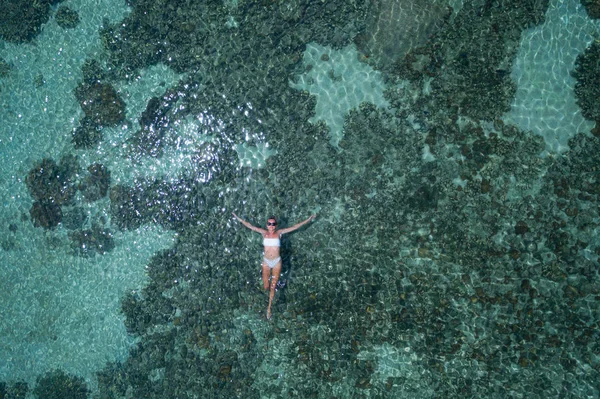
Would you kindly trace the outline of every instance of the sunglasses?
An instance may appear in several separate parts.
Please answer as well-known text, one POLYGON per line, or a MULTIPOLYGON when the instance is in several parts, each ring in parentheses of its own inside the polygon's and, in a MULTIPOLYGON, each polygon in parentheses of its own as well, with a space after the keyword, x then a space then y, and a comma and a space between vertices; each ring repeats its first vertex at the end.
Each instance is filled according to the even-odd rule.
POLYGON ((277 226, 277 223, 275 222, 267 222, 267 226, 277 226))

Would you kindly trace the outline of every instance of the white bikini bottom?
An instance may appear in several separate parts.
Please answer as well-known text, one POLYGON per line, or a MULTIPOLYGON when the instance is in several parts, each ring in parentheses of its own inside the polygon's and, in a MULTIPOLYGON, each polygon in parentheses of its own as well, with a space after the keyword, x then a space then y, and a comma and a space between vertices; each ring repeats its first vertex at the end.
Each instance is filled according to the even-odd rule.
POLYGON ((272 269, 273 268, 281 261, 281 257, 278 257, 274 259, 268 259, 264 257, 263 259, 265 264, 270 268, 272 269))

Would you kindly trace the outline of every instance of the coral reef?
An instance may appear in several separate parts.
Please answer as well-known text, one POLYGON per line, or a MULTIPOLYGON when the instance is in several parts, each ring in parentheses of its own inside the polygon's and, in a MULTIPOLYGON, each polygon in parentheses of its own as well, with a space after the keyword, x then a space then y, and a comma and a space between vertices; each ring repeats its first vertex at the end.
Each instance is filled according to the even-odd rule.
MULTIPOLYGON (((247 33, 242 44, 234 36, 245 31, 248 22, 215 28, 224 38, 220 48, 208 37, 185 34, 181 42, 160 43, 181 70, 198 67, 201 72, 182 83, 178 107, 160 108, 155 99, 147 108, 142 126, 158 126, 176 112, 211 117, 209 127, 219 133, 214 147, 220 158, 211 160, 212 177, 203 182, 190 176, 174 181, 145 181, 111 187, 111 221, 120 228, 129 229, 154 221, 179 231, 176 247, 155 257, 148 267, 149 283, 141 292, 128 295, 121 301, 128 331, 143 340, 124 365, 110 365, 99 377, 100 389, 112 389, 119 395, 153 397, 220 394, 229 397, 404 397, 417 392, 425 397, 501 397, 539 391, 541 396, 570 389, 548 381, 551 375, 574 375, 572 386, 584 387, 598 375, 574 374, 577 359, 591 359, 598 333, 577 319, 573 305, 598 292, 596 285, 570 281, 564 276, 591 276, 596 249, 586 226, 598 213, 581 196, 597 189, 593 175, 577 177, 599 144, 579 136, 571 143, 582 161, 565 164, 537 157, 545 146, 542 137, 528 134, 497 119, 509 106, 515 88, 508 75, 521 32, 542 21, 547 2, 466 3, 451 25, 443 27, 428 48, 416 49, 389 73, 388 97, 394 116, 366 102, 349 112, 344 121, 344 136, 336 150, 328 142, 326 124, 307 122, 315 113, 315 98, 289 87, 289 69, 302 73, 298 57, 305 41, 327 38, 321 45, 345 44, 343 29, 335 39, 314 15, 336 12, 298 1, 276 10, 261 2, 241 1, 237 8, 219 9, 209 2, 205 21, 227 21, 226 10, 236 19, 241 11, 268 38, 247 33), (252 288, 259 262, 250 233, 227 226, 229 211, 241 207, 251 216, 285 213, 281 226, 291 225, 306 209, 319 209, 320 219, 305 232, 284 240, 284 269, 273 322, 268 324, 257 315, 264 310, 264 296, 252 288), (231 166, 232 143, 240 143, 240 130, 264 133, 278 153, 269 158, 265 169, 251 171, 231 166), (307 23, 317 34, 287 26, 307 14, 307 23), (204 52, 194 61, 190 41, 203 40, 204 52), (275 27, 269 13, 277 15, 279 27, 275 27), (568 202, 556 201, 558 195, 568 196, 568 202), (562 224, 566 216, 573 231, 562 224)), ((166 55, 154 55, 158 40, 145 45, 130 41, 122 48, 111 42, 112 61, 131 71, 166 55), (142 48, 142 59, 128 60, 122 53, 142 48)), ((106 33, 106 41, 145 37, 145 26, 133 26, 106 33)), ((169 36, 161 16, 139 16, 169 36)), ((183 23, 177 29, 202 30, 197 24, 183 23)))
POLYGON ((74 182, 74 175, 78 172, 76 164, 73 164, 71 158, 63 158, 58 165, 54 160, 46 158, 41 161, 30 170, 25 180, 27 186, 32 197, 39 201, 44 201, 58 205, 66 204, 70 202, 74 197, 76 190, 74 182))
POLYGON ((106 196, 111 182, 111 175, 109 170, 102 164, 93 164, 88 167, 87 170, 89 174, 79 183, 78 188, 87 202, 94 202, 106 196))
POLYGON ((115 245, 113 236, 110 230, 101 228, 101 226, 94 224, 90 230, 74 231, 69 233, 69 239, 71 242, 71 246, 77 256, 88 257, 97 254, 103 255, 108 252, 114 249, 115 245))
POLYGON ((51 2, 47 0, 43 0, 34 2, 26 0, 1 0, 0 7, 3 11, 0 16, 0 38, 9 42, 18 43, 31 42, 41 31, 42 25, 49 20, 51 2))
POLYGON ((25 181, 31 195, 35 201, 30 211, 30 215, 33 222, 36 227, 42 227, 46 229, 54 229, 62 219, 62 213, 61 206, 66 205, 70 205, 74 200, 77 189, 76 186, 76 176, 79 172, 79 166, 76 156, 68 155, 61 158, 59 165, 53 160, 48 158, 44 159, 38 163, 31 169, 26 177, 25 181))
POLYGON ((74 230, 81 229, 86 221, 88 217, 87 213, 82 207, 78 206, 74 206, 70 207, 62 207, 62 222, 63 227, 69 230, 74 230))
POLYGON ((72 29, 76 27, 79 23, 79 16, 77 12, 66 6, 62 6, 58 8, 58 9, 54 17, 56 21, 59 26, 65 29, 72 29))
POLYGON ((574 89, 578 104, 584 117, 593 121, 600 121, 600 43, 595 41, 581 54, 577 58, 575 64, 575 69, 573 75, 577 81, 574 89))
POLYGON ((169 125, 169 112, 177 101, 179 97, 176 90, 169 90, 162 98, 154 97, 148 101, 146 108, 139 118, 140 130, 134 134, 131 140, 134 157, 146 156, 159 157, 163 155, 163 149, 167 139, 166 132, 169 125))
POLYGON ((101 127, 110 127, 115 126, 124 121, 125 117, 125 104, 114 88, 109 83, 99 83, 89 84, 81 83, 75 90, 75 95, 85 115, 92 123, 101 127))
POLYGON ((590 18, 599 19, 600 17, 600 1, 596 0, 581 0, 582 5, 584 6, 590 18))
POLYGON ((41 227, 45 229, 53 229, 62 221, 62 209, 58 204, 43 200, 34 202, 29 212, 32 220, 35 227, 41 227))
POLYGON ((40 377, 33 392, 38 399, 87 399, 89 394, 89 390, 85 382, 82 378, 68 374, 61 370, 53 370, 40 377))
MULTIPOLYGON (((597 281, 599 183, 593 165, 600 164, 600 142, 597 137, 574 136, 566 156, 539 158, 545 140, 499 120, 516 92, 509 76, 519 39, 526 29, 542 22, 548 1, 476 1, 467 4, 427 42, 381 72, 388 110, 360 100, 343 114, 344 135, 335 149, 329 141, 327 124, 309 121, 319 110, 319 98, 289 86, 294 77, 323 65, 302 65, 302 55, 316 43, 330 51, 312 57, 325 65, 368 24, 367 2, 294 0, 284 3, 258 0, 188 2, 130 1, 133 10, 125 21, 102 32, 109 54, 105 70, 96 61, 87 61, 79 90, 82 105, 103 90, 114 100, 113 81, 160 61, 187 75, 181 83, 149 101, 139 120, 141 129, 130 140, 134 162, 165 155, 165 141, 180 139, 172 126, 192 118, 194 134, 212 137, 193 150, 192 169, 180 175, 109 184, 110 173, 100 164, 91 165, 78 186, 86 202, 110 195, 110 227, 102 221, 85 230, 86 212, 71 202, 52 203, 76 183, 57 172, 76 169, 73 159, 56 164, 46 160, 31 171, 28 186, 48 227, 60 211, 76 256, 95 256, 116 247, 112 229, 133 230, 151 222, 178 232, 172 247, 155 255, 147 267, 148 283, 138 292, 129 291, 120 301, 126 330, 139 341, 125 362, 111 364, 98 374, 98 397, 181 397, 514 397, 597 396, 598 313, 593 302, 600 293, 597 281), (310 212, 319 212, 319 219, 304 231, 283 238, 283 272, 271 322, 264 319, 265 295, 259 288, 260 237, 231 223, 232 209, 255 222, 271 214, 281 215, 280 227, 290 226, 310 212), (244 144, 261 148, 267 141, 275 150, 262 169, 242 167, 236 149, 244 144), (48 202, 57 208, 44 214, 48 202)), ((99 130, 101 110, 87 110, 88 123, 99 130)), ((94 134, 80 142, 98 144, 94 134)))
POLYGON ((128 230, 133 230, 145 223, 152 222, 157 223, 166 228, 175 229, 181 226, 187 226, 195 221, 207 211, 205 198, 202 188, 192 179, 183 179, 171 182, 156 180, 138 182, 135 186, 128 186, 119 184, 112 187, 109 194, 110 202, 111 220, 114 225, 121 229, 128 230))
POLYGON ((4 77, 8 76, 9 73, 11 68, 9 64, 1 57, 0 58, 0 78, 4 78, 4 77))
POLYGON ((86 116, 82 119, 77 127, 73 131, 73 135, 72 140, 73 144, 76 149, 90 149, 95 147, 101 142, 103 137, 101 127, 95 121, 90 118, 86 116))
POLYGON ((5 399, 25 399, 29 390, 28 384, 24 382, 17 382, 10 384, 10 385, 4 382, 0 382, 0 398, 5 399))
POLYGON ((517 43, 524 29, 543 22, 545 12, 548 6, 548 0, 519 2, 506 0, 493 7, 490 2, 482 6, 474 2, 466 3, 452 24, 446 25, 426 48, 415 50, 396 66, 395 73, 404 78, 417 78, 424 83, 430 80, 431 94, 436 104, 431 108, 444 109, 454 109, 460 114, 478 120, 493 120, 508 111, 516 90, 515 83, 511 80, 510 72, 517 49, 517 43))
POLYGON ((106 74, 101 65, 97 60, 93 59, 87 59, 82 66, 81 69, 83 80, 83 84, 89 86, 99 83, 101 83, 107 79, 106 74))

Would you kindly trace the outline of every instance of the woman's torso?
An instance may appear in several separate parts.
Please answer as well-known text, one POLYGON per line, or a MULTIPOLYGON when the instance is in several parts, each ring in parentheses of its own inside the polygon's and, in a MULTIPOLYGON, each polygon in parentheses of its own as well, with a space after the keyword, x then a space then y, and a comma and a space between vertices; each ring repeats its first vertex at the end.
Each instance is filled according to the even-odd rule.
POLYGON ((275 244, 280 244, 280 236, 278 232, 275 232, 271 234, 269 233, 263 234, 264 253, 264 257, 268 259, 275 259, 280 256, 280 246, 275 244))

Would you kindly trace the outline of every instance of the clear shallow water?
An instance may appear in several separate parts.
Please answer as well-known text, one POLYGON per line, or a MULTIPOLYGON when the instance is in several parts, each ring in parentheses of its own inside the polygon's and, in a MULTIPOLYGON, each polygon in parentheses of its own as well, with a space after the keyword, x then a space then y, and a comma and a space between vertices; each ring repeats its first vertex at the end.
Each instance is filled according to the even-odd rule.
MULTIPOLYGON (((377 31, 420 32, 416 26, 402 28, 412 9, 400 9, 395 20, 378 16, 380 10, 359 2, 323 9, 309 2, 182 4, 159 13, 149 4, 62 2, 79 13, 80 23, 74 30, 58 27, 54 12, 32 44, 2 43, 1 55, 9 71, 0 79, 0 187, 2 191, 2 305, 0 370, 1 392, 18 397, 26 381, 30 398, 61 387, 58 377, 48 387, 43 379, 54 368, 82 379, 95 397, 598 397, 598 183, 595 171, 599 143, 589 132, 594 122, 583 121, 572 93, 574 60, 590 43, 597 23, 588 18, 578 2, 554 1, 547 4, 449 4, 449 19, 423 21, 430 36, 415 34, 411 53, 381 55, 389 43, 377 47, 377 31), (265 217, 275 213, 287 227, 317 211, 317 222, 284 240, 284 270, 271 321, 265 321, 266 295, 259 290, 260 239, 230 220, 231 210, 261 226, 265 217), (94 83, 110 84, 124 103, 123 121, 101 129, 102 138, 87 148, 75 148, 71 136, 85 114, 73 90, 86 78, 81 67, 92 58, 102 69, 94 83), (58 182, 74 196, 60 205, 61 223, 46 230, 32 214, 35 187, 48 191, 58 182), (102 184, 92 165, 101 163, 110 173, 109 189, 97 200, 102 184), (46 175, 38 168, 43 158, 55 159, 61 173, 46 175), (539 36, 553 49, 540 56, 539 36), (28 178, 36 169, 45 181, 28 178)), ((415 0, 415 15, 442 18, 415 0)), ((106 90, 99 101, 119 102, 106 90)))

